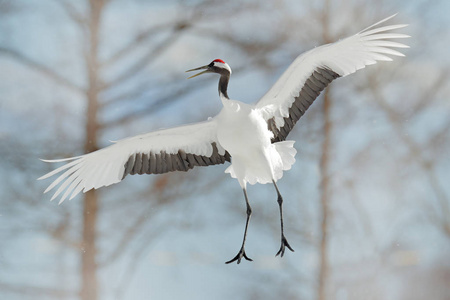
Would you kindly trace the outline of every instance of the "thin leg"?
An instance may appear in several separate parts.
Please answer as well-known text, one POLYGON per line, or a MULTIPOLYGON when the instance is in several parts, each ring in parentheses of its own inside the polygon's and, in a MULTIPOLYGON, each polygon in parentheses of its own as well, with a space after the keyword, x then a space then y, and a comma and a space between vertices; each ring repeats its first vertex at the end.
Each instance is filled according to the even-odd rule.
POLYGON ((252 212, 248 199, 247 193, 245 187, 243 190, 245 198, 246 204, 246 210, 247 216, 244 234, 242 245, 240 250, 236 256, 232 259, 231 260, 226 262, 226 264, 232 263, 233 262, 237 260, 237 264, 239 264, 242 258, 244 258, 249 261, 252 261, 252 259, 248 258, 245 252, 245 245, 247 233, 248 226, 252 212))
POLYGON ((279 250, 276 255, 276 256, 281 255, 279 256, 283 257, 285 251, 285 247, 286 247, 293 252, 295 252, 294 251, 288 242, 284 235, 283 215, 282 210, 282 206, 283 200, 275 181, 273 179, 273 183, 277 192, 278 198, 277 203, 278 201, 280 214, 281 228, 281 246, 279 250))

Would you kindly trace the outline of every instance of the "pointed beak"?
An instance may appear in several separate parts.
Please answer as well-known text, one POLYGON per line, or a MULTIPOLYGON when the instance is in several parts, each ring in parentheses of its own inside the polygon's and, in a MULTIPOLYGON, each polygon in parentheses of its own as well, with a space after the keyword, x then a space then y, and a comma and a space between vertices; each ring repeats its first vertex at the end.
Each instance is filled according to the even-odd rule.
POLYGON ((186 79, 188 79, 196 77, 205 73, 206 73, 210 72, 208 68, 210 67, 207 65, 204 66, 188 70, 185 72, 188 72, 200 70, 205 70, 197 74, 191 76, 186 79))

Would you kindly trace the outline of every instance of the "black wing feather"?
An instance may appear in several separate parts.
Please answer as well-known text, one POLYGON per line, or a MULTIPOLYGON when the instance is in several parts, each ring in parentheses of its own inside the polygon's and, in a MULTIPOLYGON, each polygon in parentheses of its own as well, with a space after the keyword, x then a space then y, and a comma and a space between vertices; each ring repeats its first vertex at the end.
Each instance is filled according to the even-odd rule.
POLYGON ((131 175, 138 174, 158 174, 176 171, 187 171, 197 166, 206 166, 225 163, 231 161, 231 155, 227 152, 223 155, 219 154, 217 146, 215 142, 212 142, 213 152, 210 157, 186 153, 182 150, 177 151, 179 153, 171 154, 162 151, 159 153, 135 153, 131 155, 125 164, 125 170, 122 179, 126 177, 129 173, 131 175))
POLYGON ((290 132, 297 122, 323 90, 336 78, 340 77, 340 75, 330 69, 322 68, 317 68, 306 81, 299 94, 295 99, 292 105, 289 109, 289 116, 284 118, 284 125, 280 128, 276 125, 275 118, 268 119, 268 129, 272 131, 274 135, 271 141, 273 143, 285 140, 290 132))

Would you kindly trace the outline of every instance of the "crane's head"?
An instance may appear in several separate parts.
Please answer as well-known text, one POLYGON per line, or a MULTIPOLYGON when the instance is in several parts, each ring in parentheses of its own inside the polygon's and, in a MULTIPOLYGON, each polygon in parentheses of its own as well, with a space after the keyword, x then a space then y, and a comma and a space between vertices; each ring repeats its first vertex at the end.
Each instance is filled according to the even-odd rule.
POLYGON ((188 79, 207 73, 217 73, 221 75, 225 75, 229 76, 232 72, 231 69, 227 63, 220 59, 214 59, 210 64, 200 67, 188 70, 186 72, 196 71, 199 70, 203 70, 203 71, 197 74, 188 77, 188 79))

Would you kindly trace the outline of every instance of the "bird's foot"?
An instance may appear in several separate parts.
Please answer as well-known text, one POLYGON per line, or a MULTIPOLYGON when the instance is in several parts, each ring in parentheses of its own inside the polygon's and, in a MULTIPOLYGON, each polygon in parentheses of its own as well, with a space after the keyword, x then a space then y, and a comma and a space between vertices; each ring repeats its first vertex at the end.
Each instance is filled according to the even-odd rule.
POLYGON ((282 235, 281 242, 281 246, 279 250, 276 255, 276 256, 280 255, 280 257, 283 257, 285 251, 285 247, 287 247, 290 251, 294 252, 293 248, 290 246, 287 240, 284 235, 282 235))
POLYGON ((238 253, 234 258, 229 261, 226 262, 226 264, 229 264, 237 260, 237 264, 239 264, 240 263, 242 258, 244 258, 249 261, 254 261, 248 257, 247 256, 245 252, 245 250, 243 246, 238 253))

